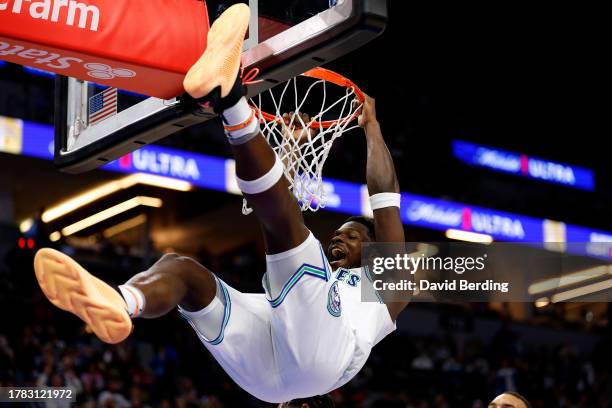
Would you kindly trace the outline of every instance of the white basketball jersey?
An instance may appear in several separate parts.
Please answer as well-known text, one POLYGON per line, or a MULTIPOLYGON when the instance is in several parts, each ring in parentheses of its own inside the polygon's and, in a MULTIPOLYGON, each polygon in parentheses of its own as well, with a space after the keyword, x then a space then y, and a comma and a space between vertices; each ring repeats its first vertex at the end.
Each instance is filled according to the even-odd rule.
POLYGON ((370 277, 364 268, 345 269, 340 267, 332 275, 339 299, 339 305, 333 294, 336 290, 330 291, 328 306, 331 312, 340 313, 347 317, 353 329, 357 341, 357 345, 351 363, 341 378, 330 391, 343 385, 352 379, 361 369, 366 362, 372 348, 385 337, 396 329, 396 324, 392 320, 386 306, 378 296, 367 296, 366 299, 378 298, 378 302, 362 301, 362 291, 374 291, 370 277))

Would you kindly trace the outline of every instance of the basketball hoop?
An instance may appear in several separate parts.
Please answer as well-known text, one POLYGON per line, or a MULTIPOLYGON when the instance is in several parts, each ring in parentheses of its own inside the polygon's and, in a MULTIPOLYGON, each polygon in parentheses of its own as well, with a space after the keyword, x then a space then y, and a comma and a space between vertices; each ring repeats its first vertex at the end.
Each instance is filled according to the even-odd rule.
MULTIPOLYGON (((251 100, 251 104, 260 121, 262 133, 284 165, 284 173, 290 184, 290 187, 297 199, 302 211, 316 211, 326 206, 326 194, 322 176, 322 171, 334 141, 345 133, 359 127, 356 121, 361 112, 365 98, 363 92, 350 80, 339 74, 323 68, 315 68, 299 76, 291 79, 283 85, 273 88, 251 100)), ((243 208, 243 214, 251 213, 245 202, 243 208)))

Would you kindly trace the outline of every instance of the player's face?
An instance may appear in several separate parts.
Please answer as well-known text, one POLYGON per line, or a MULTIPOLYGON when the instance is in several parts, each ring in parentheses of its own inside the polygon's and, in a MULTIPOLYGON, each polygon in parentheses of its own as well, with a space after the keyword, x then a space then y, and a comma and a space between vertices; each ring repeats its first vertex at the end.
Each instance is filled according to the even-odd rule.
POLYGON ((494 399, 488 406, 488 408, 527 408, 523 401, 516 397, 508 394, 501 394, 494 399))
POLYGON ((371 241, 367 227, 360 223, 352 221, 344 224, 337 230, 335 231, 328 249, 328 258, 333 269, 341 268, 353 268, 361 266, 361 246, 362 242, 371 241))

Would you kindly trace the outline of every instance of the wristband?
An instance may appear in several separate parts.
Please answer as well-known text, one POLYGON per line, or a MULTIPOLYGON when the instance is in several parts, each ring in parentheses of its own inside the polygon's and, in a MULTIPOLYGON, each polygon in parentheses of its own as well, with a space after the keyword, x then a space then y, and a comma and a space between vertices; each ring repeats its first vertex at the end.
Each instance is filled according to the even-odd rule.
POLYGON ((375 210, 390 207, 396 207, 400 208, 400 202, 401 198, 400 194, 396 193, 390 193, 381 193, 370 196, 370 201, 372 209, 375 210))

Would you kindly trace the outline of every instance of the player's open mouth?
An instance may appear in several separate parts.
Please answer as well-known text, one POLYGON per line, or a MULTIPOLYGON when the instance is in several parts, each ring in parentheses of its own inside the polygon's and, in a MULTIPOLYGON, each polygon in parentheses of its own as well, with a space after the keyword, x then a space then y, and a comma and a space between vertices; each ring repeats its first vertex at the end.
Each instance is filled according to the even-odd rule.
POLYGON ((344 248, 339 245, 334 245, 330 247, 329 257, 330 263, 332 267, 337 267, 342 265, 346 260, 348 255, 348 251, 344 248))

